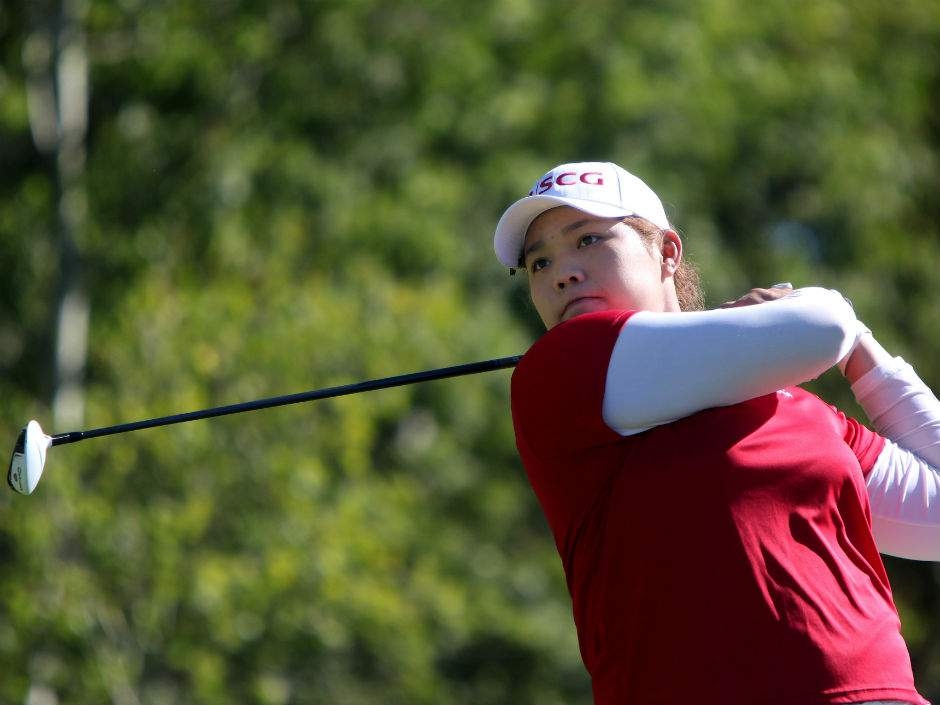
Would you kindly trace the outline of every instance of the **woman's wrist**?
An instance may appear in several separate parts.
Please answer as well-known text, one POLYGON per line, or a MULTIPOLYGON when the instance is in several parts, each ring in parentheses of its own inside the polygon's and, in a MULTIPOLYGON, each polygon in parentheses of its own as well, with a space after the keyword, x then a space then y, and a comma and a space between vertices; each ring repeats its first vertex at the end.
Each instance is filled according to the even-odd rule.
POLYGON ((858 340, 852 350, 840 364, 840 368, 849 383, 853 384, 867 373, 879 365, 890 361, 892 357, 866 328, 860 332, 858 340))

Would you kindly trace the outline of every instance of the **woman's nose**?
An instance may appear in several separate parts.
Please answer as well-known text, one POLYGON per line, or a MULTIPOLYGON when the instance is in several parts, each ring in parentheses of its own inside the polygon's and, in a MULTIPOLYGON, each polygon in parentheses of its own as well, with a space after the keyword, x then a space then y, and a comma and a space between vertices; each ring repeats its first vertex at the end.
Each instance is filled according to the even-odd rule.
POLYGON ((560 291, 564 290, 568 286, 583 281, 584 278, 583 273, 580 269, 574 268, 569 268, 561 272, 556 282, 556 289, 560 291))

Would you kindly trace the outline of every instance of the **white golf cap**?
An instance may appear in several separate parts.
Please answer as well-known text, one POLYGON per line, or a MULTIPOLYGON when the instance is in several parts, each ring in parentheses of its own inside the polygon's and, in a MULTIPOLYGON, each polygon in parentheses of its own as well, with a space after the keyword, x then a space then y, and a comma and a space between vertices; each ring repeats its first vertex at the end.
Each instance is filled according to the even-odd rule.
POLYGON ((642 180, 615 164, 607 162, 583 162, 564 164, 553 168, 537 181, 527 196, 517 201, 506 210, 498 222, 494 238, 494 248, 500 261, 510 268, 518 267, 526 232, 535 218, 545 211, 558 206, 569 206, 595 216, 604 218, 639 216, 664 229, 671 229, 660 199, 642 180))

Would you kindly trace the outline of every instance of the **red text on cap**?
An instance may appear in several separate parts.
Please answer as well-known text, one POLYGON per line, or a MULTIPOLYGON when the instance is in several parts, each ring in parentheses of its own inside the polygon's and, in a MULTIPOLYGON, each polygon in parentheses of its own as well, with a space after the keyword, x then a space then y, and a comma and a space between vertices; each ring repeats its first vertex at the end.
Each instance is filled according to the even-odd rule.
POLYGON ((543 178, 538 184, 536 188, 529 192, 529 196, 541 194, 549 190, 554 186, 561 187, 574 185, 579 182, 587 185, 604 186, 603 173, 594 171, 580 172, 564 172, 555 176, 550 173, 543 178))

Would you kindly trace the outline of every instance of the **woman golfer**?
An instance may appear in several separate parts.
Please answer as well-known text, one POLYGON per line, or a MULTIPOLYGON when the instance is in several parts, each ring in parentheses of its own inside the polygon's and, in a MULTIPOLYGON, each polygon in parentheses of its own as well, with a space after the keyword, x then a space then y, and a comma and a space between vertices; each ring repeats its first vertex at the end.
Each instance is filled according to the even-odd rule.
POLYGON ((582 654, 597 703, 648 705, 811 705, 884 702, 927 703, 916 690, 889 583, 879 552, 921 560, 940 560, 940 403, 906 363, 885 353, 839 293, 819 288, 759 288, 719 309, 703 312, 695 278, 658 197, 638 178, 610 163, 575 163, 553 168, 501 216, 494 245, 501 263, 526 270, 533 304, 548 330, 523 357, 512 379, 512 407, 517 445, 527 473, 551 527, 566 575, 582 654), (838 363, 877 433, 797 386, 838 363))

